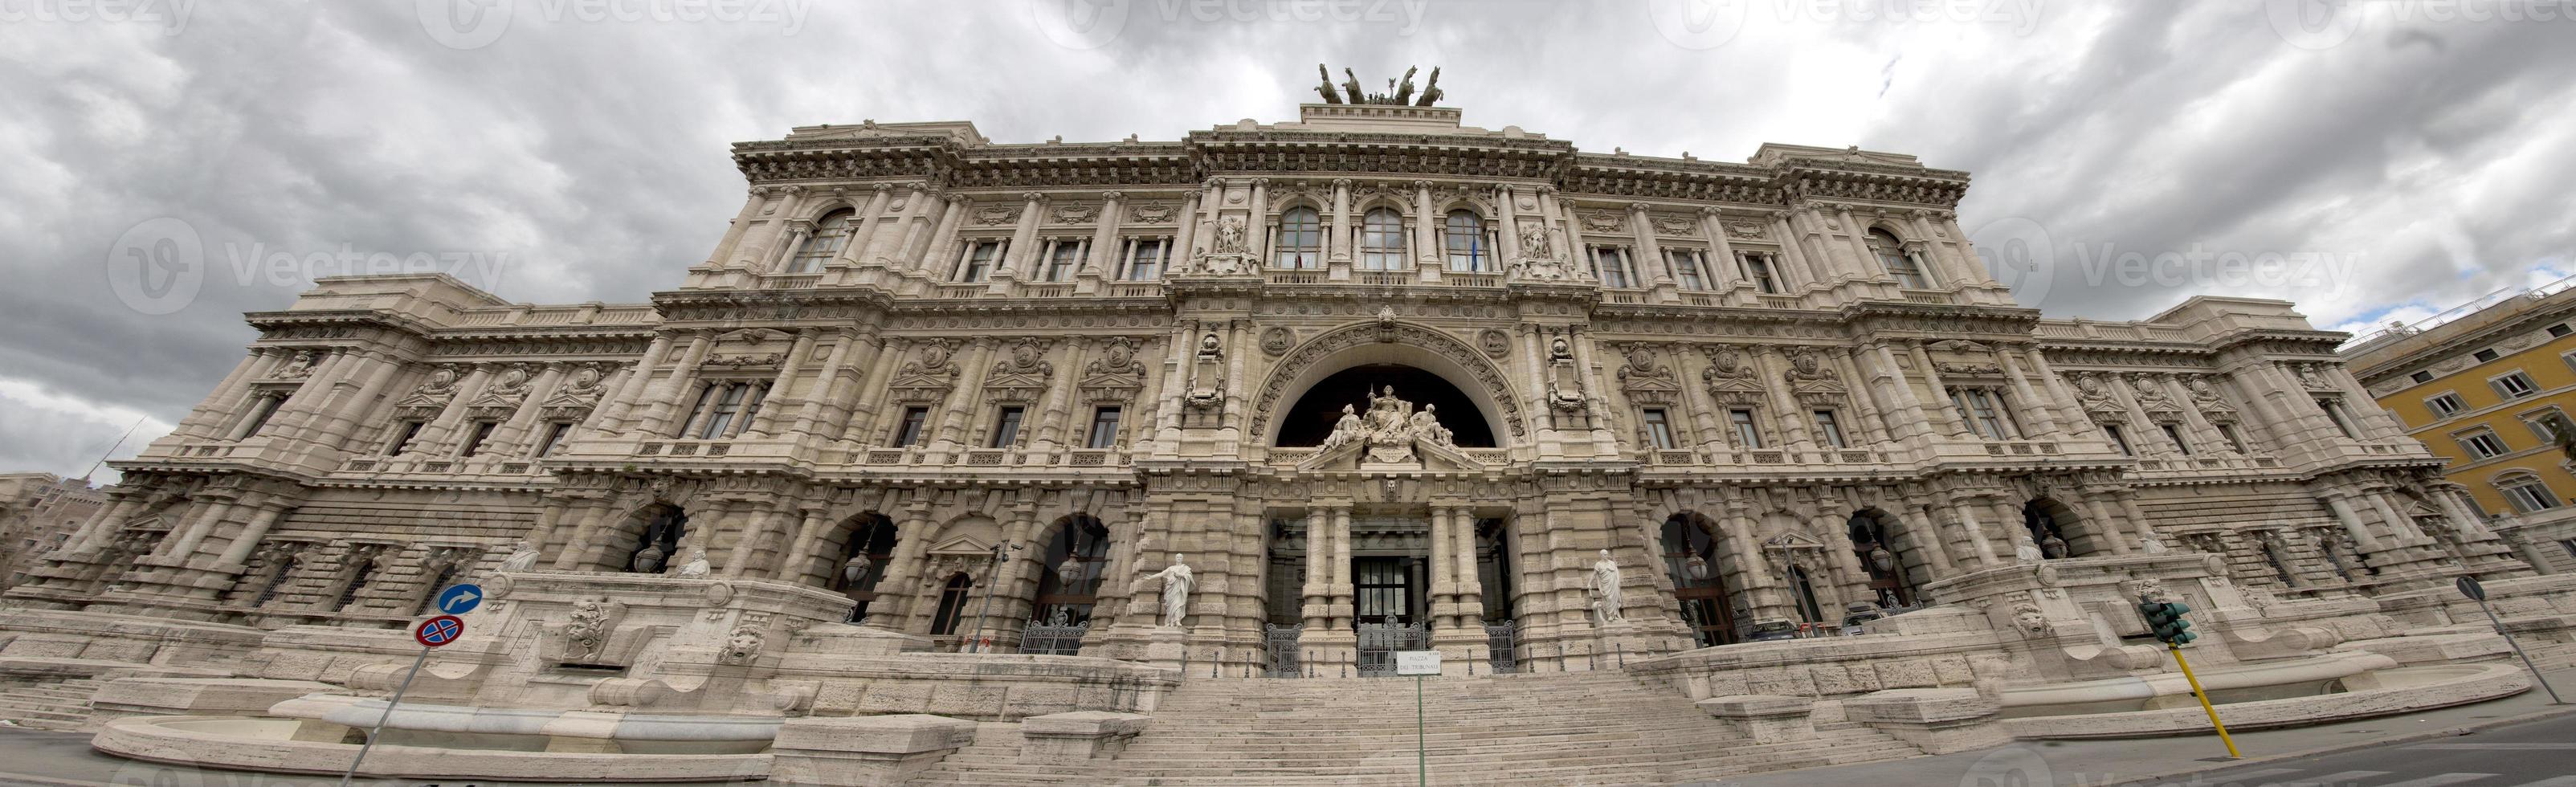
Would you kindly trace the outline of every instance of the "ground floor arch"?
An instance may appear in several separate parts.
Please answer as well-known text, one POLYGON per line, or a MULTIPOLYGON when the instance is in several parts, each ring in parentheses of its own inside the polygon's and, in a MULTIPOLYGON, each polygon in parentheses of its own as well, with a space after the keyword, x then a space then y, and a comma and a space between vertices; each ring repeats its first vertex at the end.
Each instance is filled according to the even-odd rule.
POLYGON ((1910 608, 1922 603, 1920 583, 1930 578, 1938 543, 1915 536, 1900 519, 1885 510, 1873 507, 1856 512, 1846 521, 1846 534, 1851 549, 1866 577, 1866 586, 1872 596, 1871 600, 1883 608, 1910 608))
POLYGON ((1671 514, 1660 525, 1658 535, 1662 568, 1670 580, 1682 623, 1699 647, 1703 647, 1741 642, 1753 612, 1745 598, 1730 590, 1730 574, 1735 588, 1743 585, 1742 556, 1726 554, 1724 532, 1715 521, 1693 511, 1671 514))

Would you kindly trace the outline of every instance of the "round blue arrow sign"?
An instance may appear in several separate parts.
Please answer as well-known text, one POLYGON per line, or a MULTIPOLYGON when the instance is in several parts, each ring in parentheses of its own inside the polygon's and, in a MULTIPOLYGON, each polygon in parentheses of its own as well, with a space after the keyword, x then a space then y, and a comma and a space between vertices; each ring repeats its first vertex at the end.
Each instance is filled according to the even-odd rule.
POLYGON ((483 597, 483 590, 477 585, 468 583, 451 586, 440 593, 436 599, 435 606, 439 612, 449 615, 460 615, 475 609, 480 603, 483 597))
POLYGON ((426 647, 437 647, 453 642, 461 636, 464 630, 463 620, 451 615, 443 615, 427 619, 415 632, 416 639, 426 647))

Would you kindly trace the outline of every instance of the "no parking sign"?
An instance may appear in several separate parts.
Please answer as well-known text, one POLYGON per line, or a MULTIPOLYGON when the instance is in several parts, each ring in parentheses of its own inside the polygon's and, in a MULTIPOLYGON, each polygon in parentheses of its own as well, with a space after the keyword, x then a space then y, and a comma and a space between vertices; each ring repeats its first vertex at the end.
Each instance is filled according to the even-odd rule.
POLYGON ((453 615, 441 615, 430 618, 422 623, 415 631, 415 637, 424 647, 433 648, 449 644, 460 638, 464 630, 463 620, 453 615))

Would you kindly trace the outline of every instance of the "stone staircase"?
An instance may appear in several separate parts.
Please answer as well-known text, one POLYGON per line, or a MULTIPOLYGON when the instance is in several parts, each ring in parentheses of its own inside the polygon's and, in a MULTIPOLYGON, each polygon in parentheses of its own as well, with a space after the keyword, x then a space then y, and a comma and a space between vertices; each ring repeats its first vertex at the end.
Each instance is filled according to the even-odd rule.
MULTIPOLYGON (((1890 737, 1854 724, 1819 724, 1816 740, 1758 746, 1734 734, 1670 688, 1650 687, 1618 671, 1430 678, 1422 695, 1432 784, 1601 786, 1709 781, 1736 774, 1898 758, 1922 753, 1890 737)), ((1066 767, 1022 763, 1018 724, 983 723, 974 743, 951 754, 915 783, 927 785, 1390 785, 1415 783, 1415 691, 1410 679, 1344 679, 1219 679, 1186 681, 1153 716, 1151 724, 1119 758, 1066 767)))
POLYGON ((91 678, 45 681, 0 690, 0 718, 18 727, 49 730, 78 730, 90 719, 89 699, 103 681, 91 678))

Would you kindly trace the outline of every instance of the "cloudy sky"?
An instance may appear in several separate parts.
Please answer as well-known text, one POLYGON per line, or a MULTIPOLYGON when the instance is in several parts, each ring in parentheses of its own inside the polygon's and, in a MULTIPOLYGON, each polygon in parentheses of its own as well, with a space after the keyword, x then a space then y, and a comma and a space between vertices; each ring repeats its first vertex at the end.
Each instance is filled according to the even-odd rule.
POLYGON ((139 419, 120 456, 170 428, 231 368, 252 336, 239 313, 283 307, 308 281, 394 260, 438 268, 518 302, 639 301, 706 257, 744 195, 726 147, 809 123, 967 119, 996 141, 1163 139, 1237 119, 1291 120, 1321 61, 1380 80, 1414 64, 1444 67, 1442 86, 1473 126, 1518 125, 1596 150, 1741 161, 1764 141, 1901 151, 1976 178, 1961 219, 2029 305, 2055 316, 2139 319, 2198 292, 2294 299, 2319 325, 2352 329, 2425 316, 2489 291, 2566 276, 2576 223, 2565 188, 2576 167, 2576 0, 2410 0, 2080 4, 2058 0, 1667 0, 1585 3, 1490 0, 999 0, 916 2, 801 0, 396 0, 385 2, 19 0, 0 5, 0 259, 13 285, 0 288, 0 469, 80 473, 139 419))

